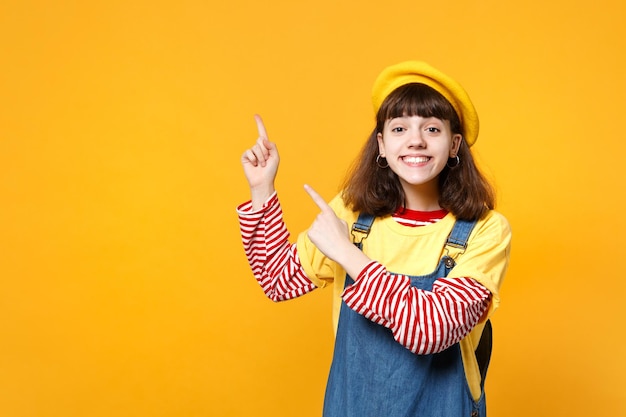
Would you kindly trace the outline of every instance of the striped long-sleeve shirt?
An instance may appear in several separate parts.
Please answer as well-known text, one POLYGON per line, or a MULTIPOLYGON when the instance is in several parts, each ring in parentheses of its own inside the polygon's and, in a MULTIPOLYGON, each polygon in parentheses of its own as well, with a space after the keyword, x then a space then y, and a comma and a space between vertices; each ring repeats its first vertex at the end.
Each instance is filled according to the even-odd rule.
MULTIPOLYGON (((416 354, 429 354, 439 352, 464 338, 479 321, 488 307, 491 294, 486 288, 471 278, 440 278, 436 280, 431 292, 412 287, 408 276, 389 273, 381 263, 372 260, 361 272, 353 284, 345 288, 342 298, 349 307, 372 321, 389 328, 398 342, 416 354)), ((289 243, 289 233, 284 223, 280 203, 275 193, 258 212, 252 212, 250 201, 238 206, 240 229, 245 252, 255 277, 266 295, 274 301, 288 300, 305 294, 317 288, 306 275, 299 260, 297 245, 289 243)))

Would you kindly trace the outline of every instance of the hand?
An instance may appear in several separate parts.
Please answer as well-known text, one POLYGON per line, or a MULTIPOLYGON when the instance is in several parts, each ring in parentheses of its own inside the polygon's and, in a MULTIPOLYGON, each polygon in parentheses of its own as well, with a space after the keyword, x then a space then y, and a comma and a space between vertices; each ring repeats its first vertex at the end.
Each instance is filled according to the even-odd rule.
POLYGON ((255 144, 244 152, 241 159, 245 175, 250 187, 252 196, 253 206, 259 207, 258 204, 262 205, 271 195, 274 191, 274 182, 276 177, 280 159, 276 145, 269 141, 265 127, 261 118, 259 115, 255 115, 258 133, 258 138, 255 144))
POLYGON ((305 189, 315 204, 319 207, 321 211, 316 218, 307 233, 308 237, 317 248, 329 258, 339 263, 344 251, 353 246, 351 242, 347 223, 341 219, 337 217, 333 210, 317 192, 308 185, 304 185, 305 189))
POLYGON ((304 188, 321 211, 310 228, 307 234, 309 238, 312 242, 325 256, 341 265, 348 274, 356 279, 362 271, 371 261, 368 257, 351 242, 349 233, 348 224, 337 216, 332 209, 318 193, 306 184, 304 188))

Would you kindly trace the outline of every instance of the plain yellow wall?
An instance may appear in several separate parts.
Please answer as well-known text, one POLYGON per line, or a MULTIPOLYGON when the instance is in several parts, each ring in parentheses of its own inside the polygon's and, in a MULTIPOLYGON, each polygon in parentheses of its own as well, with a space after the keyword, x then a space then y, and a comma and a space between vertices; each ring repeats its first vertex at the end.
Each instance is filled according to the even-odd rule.
POLYGON ((282 161, 278 185, 288 224, 295 234, 309 225, 316 211, 301 187, 309 182, 328 199, 334 195, 346 169, 372 127, 370 87, 381 68, 405 59, 424 59, 459 80, 469 92, 481 116, 481 133, 474 151, 499 190, 499 210, 509 218, 514 231, 512 264, 503 289, 503 303, 495 318, 495 349, 487 387, 490 416, 626 416, 624 311, 626 280, 623 276, 624 197, 626 82, 626 12, 622 0, 504 2, 500 1, 384 2, 348 0, 292 1, 16 1, 4 0, 0 6, 0 417, 319 416, 333 341, 330 317, 330 291, 320 291, 290 303, 274 304, 265 299, 250 274, 240 244, 235 207, 249 196, 239 162, 241 152, 257 138, 252 114, 263 114, 271 138, 279 144, 282 161))

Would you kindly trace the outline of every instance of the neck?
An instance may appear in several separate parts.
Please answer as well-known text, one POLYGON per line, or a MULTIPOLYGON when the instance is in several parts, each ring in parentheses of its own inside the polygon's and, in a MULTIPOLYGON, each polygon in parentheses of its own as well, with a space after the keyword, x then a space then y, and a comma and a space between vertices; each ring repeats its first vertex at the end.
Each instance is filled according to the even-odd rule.
POLYGON ((437 185, 433 186, 430 184, 424 184, 424 185, 404 187, 404 191, 406 200, 406 208, 411 210, 422 211, 433 211, 441 209, 439 202, 439 190, 437 185))

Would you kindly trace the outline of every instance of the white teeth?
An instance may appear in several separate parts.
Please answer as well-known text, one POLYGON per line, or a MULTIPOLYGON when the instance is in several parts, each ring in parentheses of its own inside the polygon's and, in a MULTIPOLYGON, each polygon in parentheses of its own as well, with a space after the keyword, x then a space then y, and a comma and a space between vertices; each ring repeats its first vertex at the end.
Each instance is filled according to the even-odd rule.
POLYGON ((404 157, 403 160, 408 163, 418 164, 419 163, 427 162, 430 158, 426 157, 404 157))

